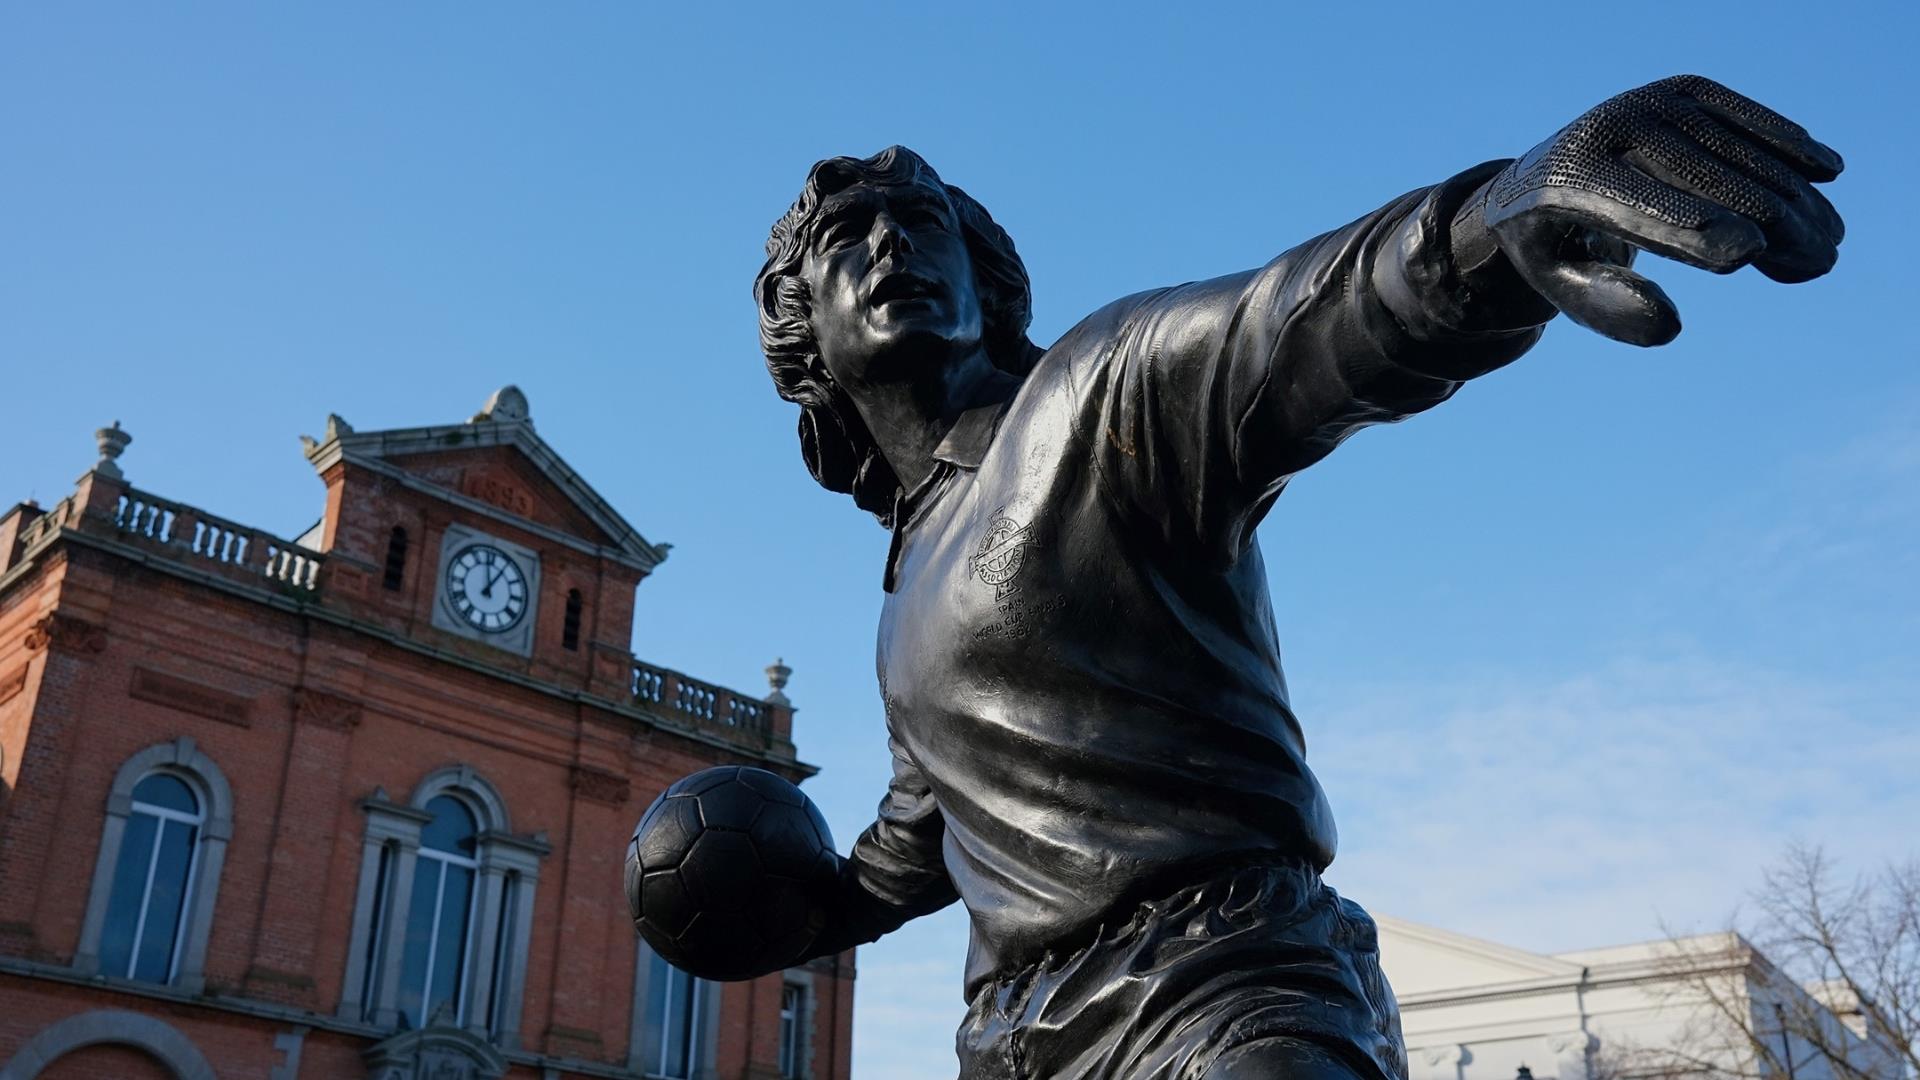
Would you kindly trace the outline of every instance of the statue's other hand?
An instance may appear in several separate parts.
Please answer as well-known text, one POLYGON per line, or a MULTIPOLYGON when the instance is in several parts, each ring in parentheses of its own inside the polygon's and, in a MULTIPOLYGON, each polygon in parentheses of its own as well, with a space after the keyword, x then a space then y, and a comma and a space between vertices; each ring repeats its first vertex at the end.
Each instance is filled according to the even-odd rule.
POLYGON ((1801 282, 1831 270, 1844 229, 1836 209, 1812 184, 1833 180, 1843 169, 1842 157, 1793 122, 1750 99, 1701 76, 1682 74, 1622 94, 1601 103, 1512 164, 1490 182, 1481 210, 1498 246, 1524 281, 1575 322, 1620 341, 1646 346, 1664 344, 1679 334, 1677 308, 1658 286, 1627 269, 1635 249, 1642 249, 1718 273, 1729 273, 1749 263, 1777 282, 1801 282))

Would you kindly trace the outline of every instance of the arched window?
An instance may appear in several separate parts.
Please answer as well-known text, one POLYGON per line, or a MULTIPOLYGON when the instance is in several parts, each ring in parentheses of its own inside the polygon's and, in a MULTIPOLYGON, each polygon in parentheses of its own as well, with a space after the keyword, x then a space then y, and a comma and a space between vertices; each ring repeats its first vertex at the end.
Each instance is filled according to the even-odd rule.
POLYGON ((475 856, 477 829, 473 815, 455 796, 437 795, 424 807, 434 818, 423 826, 406 923, 398 1009, 413 1028, 425 1027, 428 1019, 443 1014, 457 1027, 464 1022, 466 957, 471 946, 476 877, 479 864, 475 856))
POLYGON ((204 986, 203 966, 233 814, 231 790, 218 767, 188 737, 146 748, 123 763, 108 794, 106 816, 74 967, 82 973, 174 985, 195 993, 204 986))
POLYGON ((452 1026, 489 1037, 502 1048, 516 1047, 534 894, 541 859, 550 849, 541 839, 513 836, 499 792, 467 766, 449 766, 427 775, 406 805, 393 802, 380 790, 360 803, 369 816, 338 1016, 388 1027, 452 1026))
POLYGON ((568 650, 577 650, 579 646, 580 628, 582 619, 583 599, 581 591, 576 588, 568 591, 564 612, 562 647, 568 650))
POLYGON ((396 525, 391 529, 385 560, 383 576, 383 585, 386 590, 399 591, 402 587, 408 548, 408 534, 404 527, 396 525))
POLYGON ((203 809, 188 784, 176 775, 158 771, 142 779, 133 789, 131 809, 114 874, 99 955, 100 971, 107 975, 165 984, 176 974, 183 917, 192 887, 199 837, 204 821, 203 809))

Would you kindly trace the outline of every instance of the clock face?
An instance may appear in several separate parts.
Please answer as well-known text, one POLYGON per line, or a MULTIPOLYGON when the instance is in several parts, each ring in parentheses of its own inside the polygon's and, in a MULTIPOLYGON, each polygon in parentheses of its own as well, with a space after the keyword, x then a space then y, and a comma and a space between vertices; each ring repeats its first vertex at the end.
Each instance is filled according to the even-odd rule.
POLYGON ((525 572, 515 560, 494 546, 477 542, 462 549, 447 564, 444 587, 448 604, 461 619, 482 632, 498 633, 514 627, 527 611, 529 597, 525 572))

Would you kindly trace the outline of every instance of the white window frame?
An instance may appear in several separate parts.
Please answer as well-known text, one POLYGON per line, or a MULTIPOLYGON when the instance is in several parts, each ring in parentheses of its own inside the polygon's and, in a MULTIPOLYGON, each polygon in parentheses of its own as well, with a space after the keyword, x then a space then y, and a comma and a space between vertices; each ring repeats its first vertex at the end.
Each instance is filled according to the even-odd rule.
POLYGON ((541 861, 552 849, 543 839, 512 834, 506 804, 495 788, 468 765, 451 765, 434 770, 424 777, 405 804, 393 802, 381 788, 359 802, 368 819, 337 1017, 392 1029, 398 1025, 397 994, 406 935, 392 932, 405 921, 420 857, 437 859, 450 854, 421 849, 421 830, 433 819, 425 804, 443 793, 461 799, 474 814, 478 830, 473 867, 476 871, 465 945, 466 957, 456 1008, 463 1029, 506 1050, 517 1049, 535 896, 541 861), (384 883, 380 873, 383 858, 387 862, 384 883))
MULTIPOLYGON (((201 805, 201 817, 167 983, 189 993, 200 993, 205 987, 204 961, 216 906, 226 848, 232 836, 234 804, 231 788, 219 767, 188 737, 182 737, 151 746, 129 757, 116 774, 109 794, 89 897, 72 966, 80 975, 125 978, 101 971, 99 953, 112 892, 113 880, 128 824, 136 807, 131 794, 139 782, 155 772, 165 772, 186 782, 201 805)), ((178 813, 142 803, 138 812, 178 813)), ((156 857, 160 837, 156 832, 156 857)))
POLYGON ((170 985, 177 976, 188 914, 191 910, 201 838, 206 818, 204 801, 194 792, 191 781, 170 770, 156 770, 141 777, 135 786, 156 775, 172 776, 186 785, 200 807, 200 811, 192 814, 135 799, 130 802, 129 824, 133 816, 143 814, 158 819, 148 862, 126 972, 104 972, 111 976, 132 979, 142 944, 167 822, 177 822, 188 826, 194 830, 187 855, 187 871, 181 899, 181 910, 170 947, 164 984, 170 985))

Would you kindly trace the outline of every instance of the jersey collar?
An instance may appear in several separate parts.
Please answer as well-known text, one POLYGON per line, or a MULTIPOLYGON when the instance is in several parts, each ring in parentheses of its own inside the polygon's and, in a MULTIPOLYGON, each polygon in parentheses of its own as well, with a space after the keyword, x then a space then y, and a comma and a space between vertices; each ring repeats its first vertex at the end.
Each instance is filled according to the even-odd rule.
POLYGON ((1001 420, 1012 402, 1010 397, 1004 400, 970 408, 956 419, 934 451, 933 456, 936 460, 970 470, 977 470, 991 444, 1001 420))
POLYGON ((904 535, 911 519, 935 486, 956 469, 977 470, 990 446, 1002 419, 1013 401, 1011 396, 1004 400, 974 407, 962 413, 954 422, 933 452, 933 456, 940 464, 911 492, 901 492, 896 497, 892 517, 891 540, 883 577, 883 591, 890 593, 894 591, 898 561, 902 553, 904 535))

